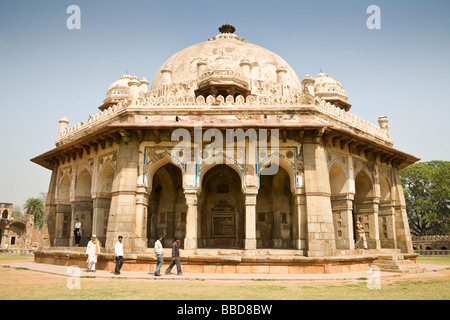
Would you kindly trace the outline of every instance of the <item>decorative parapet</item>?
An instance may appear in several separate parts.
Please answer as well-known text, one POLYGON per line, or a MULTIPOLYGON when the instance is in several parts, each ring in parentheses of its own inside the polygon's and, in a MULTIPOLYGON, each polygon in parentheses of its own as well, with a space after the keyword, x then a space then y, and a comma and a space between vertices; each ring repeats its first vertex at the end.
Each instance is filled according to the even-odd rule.
POLYGON ((108 108, 97 114, 89 118, 87 122, 81 122, 65 130, 60 132, 59 138, 56 143, 56 146, 60 146, 81 136, 87 132, 100 127, 119 114, 126 110, 128 103, 127 99, 123 103, 121 102, 108 108))
POLYGON ((367 134, 392 144, 387 131, 361 118, 343 110, 330 103, 315 96, 315 104, 307 104, 313 100, 306 98, 305 94, 284 95, 260 96, 250 95, 245 98, 241 95, 235 98, 231 95, 224 97, 220 95, 216 97, 210 95, 206 99, 202 96, 195 97, 191 95, 187 96, 157 96, 151 92, 146 94, 141 93, 137 99, 135 104, 131 105, 131 101, 126 100, 110 107, 99 113, 89 118, 88 122, 81 122, 61 132, 56 145, 59 146, 76 139, 87 132, 91 132, 105 124, 111 119, 122 113, 131 106, 140 108, 151 107, 166 107, 175 106, 198 107, 209 106, 213 107, 224 106, 248 107, 257 106, 295 106, 315 109, 326 116, 351 128, 359 130, 367 134))
POLYGON ((412 241, 414 242, 427 241, 450 241, 450 235, 433 235, 431 236, 412 236, 412 241))

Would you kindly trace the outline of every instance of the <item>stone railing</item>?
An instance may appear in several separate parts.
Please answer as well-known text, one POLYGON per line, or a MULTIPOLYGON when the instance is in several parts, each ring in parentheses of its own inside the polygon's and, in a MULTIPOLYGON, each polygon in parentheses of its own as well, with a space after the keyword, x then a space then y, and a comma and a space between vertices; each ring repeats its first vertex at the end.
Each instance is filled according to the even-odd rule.
POLYGON ((316 106, 322 110, 326 114, 330 116, 336 120, 346 123, 350 126, 355 127, 363 131, 386 140, 390 140, 389 139, 388 131, 383 129, 378 126, 355 115, 345 111, 343 109, 339 108, 332 104, 323 100, 316 101, 316 106))
MULTIPOLYGON (((140 107, 155 107, 178 106, 196 107, 209 106, 213 107, 228 106, 235 106, 239 107, 252 106, 303 106, 311 108, 312 104, 305 103, 305 101, 312 102, 314 100, 306 100, 304 94, 299 94, 284 96, 279 95, 267 96, 260 96, 250 95, 245 98, 241 95, 235 98, 229 94, 226 98, 220 95, 216 97, 210 95, 205 98, 201 96, 196 97, 192 96, 157 96, 150 93, 146 94, 141 93, 133 105, 126 100, 110 107, 99 113, 89 118, 88 122, 81 122, 61 132, 56 145, 59 146, 69 141, 76 139, 86 132, 99 127, 131 106, 140 107)), ((350 127, 356 128, 368 134, 389 142, 388 131, 339 108, 332 104, 316 97, 314 106, 317 110, 333 119, 344 123, 350 127)))
POLYGON ((84 133, 88 130, 93 128, 98 127, 105 123, 109 120, 125 110, 128 103, 126 100, 123 103, 121 102, 106 109, 99 113, 95 115, 90 117, 87 122, 80 122, 60 133, 59 139, 57 140, 56 145, 58 146, 65 143, 64 142, 69 139, 72 140, 77 137, 84 133))
POLYGON ((412 241, 420 242, 421 241, 427 241, 425 242, 434 241, 450 241, 450 235, 433 235, 429 236, 412 236, 412 241))

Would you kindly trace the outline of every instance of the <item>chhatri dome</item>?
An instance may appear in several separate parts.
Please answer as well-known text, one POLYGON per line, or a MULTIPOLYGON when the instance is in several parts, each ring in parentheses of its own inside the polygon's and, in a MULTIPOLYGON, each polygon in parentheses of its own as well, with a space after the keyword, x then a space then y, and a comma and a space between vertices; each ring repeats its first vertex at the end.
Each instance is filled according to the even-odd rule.
POLYGON ((350 109, 351 105, 347 102, 348 98, 347 94, 340 82, 334 78, 322 72, 317 75, 315 79, 314 89, 315 95, 347 111, 350 109))
POLYGON ((301 84, 295 72, 289 64, 278 55, 260 46, 253 44, 234 34, 235 28, 228 23, 219 28, 220 34, 204 42, 193 45, 181 50, 170 57, 160 68, 154 78, 151 87, 151 91, 159 91, 163 85, 174 84, 184 84, 190 87, 191 91, 204 96, 211 94, 215 96, 220 94, 224 97, 238 93, 244 96, 256 93, 254 87, 249 79, 270 83, 281 83, 290 87, 300 89, 301 84))
POLYGON ((103 104, 98 108, 102 111, 115 104, 128 98, 129 90, 129 83, 132 79, 139 83, 139 92, 148 92, 148 84, 149 84, 148 80, 144 77, 140 79, 136 76, 132 76, 128 74, 124 74, 119 80, 115 81, 108 87, 107 92, 103 101, 103 104))

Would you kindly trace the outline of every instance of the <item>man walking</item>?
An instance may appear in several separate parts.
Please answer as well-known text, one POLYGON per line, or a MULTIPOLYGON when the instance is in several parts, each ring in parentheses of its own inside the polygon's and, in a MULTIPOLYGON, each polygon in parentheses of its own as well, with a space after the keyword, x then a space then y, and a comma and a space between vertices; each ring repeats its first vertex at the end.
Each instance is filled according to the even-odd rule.
POLYGON ((98 255, 100 252, 100 246, 95 234, 91 235, 91 239, 88 244, 86 250, 86 254, 88 257, 86 262, 88 263, 87 272, 95 272, 95 264, 97 263, 97 259, 98 255))
POLYGON ((115 245, 115 261, 116 263, 115 270, 114 274, 119 275, 120 273, 120 271, 123 265, 123 242, 122 244, 123 237, 119 235, 118 240, 115 245))
POLYGON ((161 276, 160 271, 161 268, 163 264, 163 249, 161 241, 162 241, 162 237, 160 234, 157 238, 157 240, 154 247, 156 256, 157 258, 157 262, 154 274, 154 276, 161 276))
POLYGON ((358 246, 362 239, 364 245, 364 249, 366 250, 368 249, 365 234, 365 230, 364 226, 362 222, 364 217, 360 216, 357 222, 357 226, 356 224, 357 230, 357 240, 355 246, 356 249, 358 249, 358 246))
POLYGON ((180 263, 179 246, 179 238, 175 238, 172 244, 172 262, 165 272, 166 275, 170 274, 171 271, 175 264, 176 264, 177 268, 177 275, 182 275, 182 271, 180 263))

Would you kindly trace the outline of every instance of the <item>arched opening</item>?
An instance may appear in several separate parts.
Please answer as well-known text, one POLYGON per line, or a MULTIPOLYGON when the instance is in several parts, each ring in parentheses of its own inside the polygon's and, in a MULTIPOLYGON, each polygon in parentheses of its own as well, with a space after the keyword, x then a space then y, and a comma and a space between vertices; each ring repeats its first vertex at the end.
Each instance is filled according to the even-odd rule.
POLYGON ((187 210, 186 201, 182 186, 182 173, 180 168, 170 163, 168 163, 158 169, 153 176, 152 189, 149 199, 147 223, 147 232, 148 246, 152 248, 158 235, 162 235, 163 239, 163 246, 170 247, 174 238, 179 238, 181 246, 185 237, 186 215, 187 210))
POLYGON ((71 182, 69 176, 65 175, 62 179, 59 185, 57 196, 58 201, 56 207, 56 222, 54 238, 54 245, 59 246, 68 246, 71 233, 71 226, 72 208, 70 200, 70 190, 71 182))
POLYGON ((336 249, 354 249, 353 221, 352 204, 351 199, 348 194, 348 189, 347 176, 340 164, 334 163, 330 169, 329 174, 329 179, 331 195, 331 204, 333 215, 333 220, 336 242, 336 249))
POLYGON ((257 197, 256 206, 256 230, 257 248, 275 248, 294 249, 294 234, 293 227, 294 223, 293 206, 293 197, 290 186, 290 177, 284 168, 279 167, 275 175, 266 175, 264 171, 270 169, 262 169, 260 179, 260 186, 257 197))
MULTIPOLYGON (((93 205, 91 185, 92 185, 92 179, 91 175, 87 169, 83 169, 78 176, 75 183, 75 199, 72 204, 72 214, 73 218, 72 225, 72 231, 74 228, 74 222, 77 217, 81 223, 82 227, 82 235, 80 243, 80 246, 86 246, 92 234, 93 212, 93 205)), ((74 240, 73 238, 72 244, 74 244, 74 240)), ((72 239, 74 236, 72 233, 72 239)))
POLYGON ((211 168, 203 175, 202 184, 202 189, 199 198, 200 225, 199 232, 200 235, 198 243, 199 247, 228 248, 241 248, 244 246, 245 230, 245 213, 244 199, 241 187, 241 179, 235 170, 224 164, 220 164, 211 168))
POLYGON ((373 184, 372 180, 369 176, 366 171, 362 170, 357 175, 355 179, 354 213, 353 219, 354 233, 356 236, 356 221, 358 221, 359 217, 363 218, 362 224, 363 224, 368 246, 370 248, 376 248, 376 240, 379 238, 375 231, 376 230, 375 226, 377 223, 374 217, 374 195, 373 184))
POLYGON ((8 211, 9 210, 5 209, 2 214, 2 219, 8 219, 8 211))
POLYGON ((378 217, 379 233, 380 243, 382 248, 396 248, 395 218, 395 212, 392 201, 391 185, 388 179, 384 176, 382 176, 379 181, 380 191, 380 197, 378 217))
POLYGON ((94 227, 93 233, 95 233, 101 244, 105 245, 111 202, 111 194, 113 181, 115 172, 114 168, 112 164, 108 162, 104 165, 99 174, 97 180, 97 185, 96 196, 93 202, 94 220, 94 227))

